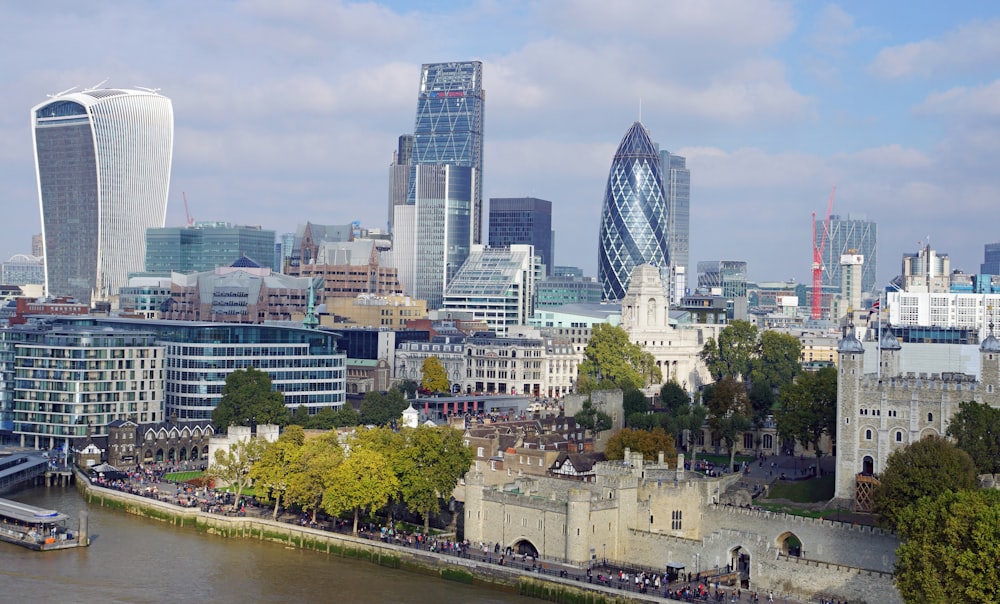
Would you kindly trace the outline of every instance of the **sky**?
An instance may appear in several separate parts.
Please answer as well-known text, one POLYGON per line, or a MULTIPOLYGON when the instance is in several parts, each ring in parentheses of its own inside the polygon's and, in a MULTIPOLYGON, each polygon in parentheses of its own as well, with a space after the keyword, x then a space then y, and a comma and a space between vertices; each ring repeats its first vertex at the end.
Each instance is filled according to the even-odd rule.
POLYGON ((0 257, 30 252, 30 235, 41 232, 29 109, 56 93, 75 87, 154 87, 173 101, 175 132, 167 227, 185 224, 184 193, 194 220, 264 226, 283 234, 306 222, 386 227, 389 163, 399 135, 413 131, 421 63, 481 59, 485 94, 484 198, 529 196, 552 200, 557 264, 578 266, 596 276, 598 226, 611 160, 624 133, 639 118, 662 148, 686 157, 691 174, 690 260, 746 260, 751 281, 810 280, 812 212, 822 219, 834 186, 833 214, 863 216, 878 223, 879 284, 900 273, 900 257, 926 243, 951 257, 952 267, 978 273, 985 243, 999 240, 1000 166, 1000 4, 985 2, 843 2, 608 0, 360 2, 329 0, 91 0, 0 3, 0 198, 6 211, 0 223, 0 257))

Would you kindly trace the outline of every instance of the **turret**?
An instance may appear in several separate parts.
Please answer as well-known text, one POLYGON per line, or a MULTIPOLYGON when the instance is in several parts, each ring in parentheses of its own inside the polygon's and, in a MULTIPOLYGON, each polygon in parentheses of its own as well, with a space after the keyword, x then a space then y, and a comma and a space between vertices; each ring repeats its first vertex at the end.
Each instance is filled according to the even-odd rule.
POLYGON ((886 329, 881 336, 879 344, 880 354, 880 377, 889 378, 900 376, 900 354, 901 346, 898 340, 889 329, 886 329))
POLYGON ((980 379, 983 401, 993 406, 997 406, 1000 401, 1000 340, 993 335, 993 324, 990 322, 990 333, 982 342, 979 349, 981 366, 980 379))
POLYGON ((858 466, 858 436, 856 422, 860 400, 860 387, 864 364, 864 348, 851 328, 840 341, 838 345, 837 436, 837 451, 836 480, 834 497, 845 502, 852 502, 855 496, 856 474, 861 470, 858 466))

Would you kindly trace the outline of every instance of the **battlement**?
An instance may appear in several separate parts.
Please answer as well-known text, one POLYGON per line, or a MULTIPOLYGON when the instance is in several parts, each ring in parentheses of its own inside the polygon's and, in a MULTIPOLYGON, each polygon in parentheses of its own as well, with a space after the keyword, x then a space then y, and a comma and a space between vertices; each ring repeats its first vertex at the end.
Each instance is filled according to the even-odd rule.
POLYGON ((893 532, 876 527, 809 517, 792 515, 781 512, 773 512, 757 508, 746 508, 724 505, 715 505, 711 507, 716 512, 729 515, 772 520, 779 520, 790 525, 796 524, 803 525, 820 526, 826 528, 838 529, 847 532, 880 536, 894 536, 893 532))
POLYGON ((928 374, 924 372, 917 374, 909 372, 901 376, 879 378, 876 374, 867 374, 861 378, 860 384, 863 389, 880 391, 897 388, 908 390, 932 390, 977 391, 980 387, 980 383, 976 376, 955 372, 934 373, 928 374))

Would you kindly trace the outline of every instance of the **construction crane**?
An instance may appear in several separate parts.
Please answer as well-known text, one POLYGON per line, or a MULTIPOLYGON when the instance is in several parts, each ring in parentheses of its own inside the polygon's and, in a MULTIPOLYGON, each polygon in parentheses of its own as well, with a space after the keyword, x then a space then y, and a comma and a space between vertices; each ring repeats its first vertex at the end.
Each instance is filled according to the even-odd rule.
POLYGON ((812 274, 812 297, 811 318, 816 321, 822 317, 822 275, 825 268, 823 261, 823 255, 828 236, 830 222, 836 187, 832 186, 825 217, 822 224, 822 235, 817 245, 816 213, 812 212, 812 243, 813 251, 812 274))
POLYGON ((182 196, 183 198, 186 217, 186 223, 188 227, 194 226, 194 219, 190 213, 189 208, 188 201, 186 197, 186 192, 182 192, 182 196))

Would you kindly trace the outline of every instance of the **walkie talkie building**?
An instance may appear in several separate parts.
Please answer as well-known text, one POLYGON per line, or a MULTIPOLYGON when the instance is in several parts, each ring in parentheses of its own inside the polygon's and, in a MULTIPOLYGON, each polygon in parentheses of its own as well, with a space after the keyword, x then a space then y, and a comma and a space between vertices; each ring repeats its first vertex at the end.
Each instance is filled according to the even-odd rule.
POLYGON ((146 228, 164 226, 172 160, 173 118, 171 100, 151 90, 95 89, 56 95, 31 109, 32 127, 45 256, 47 294, 55 296, 71 296, 84 303, 112 300, 120 287, 126 284, 127 274, 144 270, 146 228))

